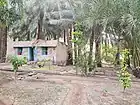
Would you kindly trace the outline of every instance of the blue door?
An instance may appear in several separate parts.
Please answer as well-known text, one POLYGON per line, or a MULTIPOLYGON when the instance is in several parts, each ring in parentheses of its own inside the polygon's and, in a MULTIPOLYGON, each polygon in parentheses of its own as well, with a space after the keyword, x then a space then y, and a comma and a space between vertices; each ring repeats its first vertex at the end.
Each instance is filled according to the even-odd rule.
POLYGON ((34 61, 34 49, 35 48, 31 47, 29 48, 28 49, 28 56, 29 54, 28 59, 30 61, 34 61))

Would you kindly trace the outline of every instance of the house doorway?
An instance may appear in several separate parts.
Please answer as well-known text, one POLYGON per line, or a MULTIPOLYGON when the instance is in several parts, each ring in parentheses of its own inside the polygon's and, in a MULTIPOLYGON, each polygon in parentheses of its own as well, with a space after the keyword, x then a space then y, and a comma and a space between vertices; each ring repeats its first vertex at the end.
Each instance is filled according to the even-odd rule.
POLYGON ((34 49, 35 48, 31 47, 29 49, 29 61, 34 61, 34 49))

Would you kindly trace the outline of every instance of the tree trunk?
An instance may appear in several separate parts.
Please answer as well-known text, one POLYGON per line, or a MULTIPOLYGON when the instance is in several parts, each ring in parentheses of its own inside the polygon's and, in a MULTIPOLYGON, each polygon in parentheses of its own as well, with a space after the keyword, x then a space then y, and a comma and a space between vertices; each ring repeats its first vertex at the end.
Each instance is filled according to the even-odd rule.
POLYGON ((72 41, 71 43, 72 37, 72 23, 69 28, 68 28, 66 32, 68 33, 66 34, 67 36, 68 50, 68 59, 67 63, 68 65, 72 65, 73 64, 73 60, 72 57, 73 59, 72 54, 72 41), (68 31, 69 30, 71 31, 68 31))
POLYGON ((117 65, 120 65, 120 34, 118 37, 117 47, 117 51, 116 58, 115 60, 117 65))
MULTIPOLYGON (((77 63, 77 56, 78 58, 77 51, 77 46, 74 42, 74 56, 75 54, 74 59, 75 59, 74 62, 75 66, 77 63)), ((76 40, 76 39, 74 35, 74 40, 76 40)))
POLYGON ((38 22, 38 30, 37 37, 35 38, 40 39, 45 39, 42 31, 43 22, 44 14, 43 10, 41 10, 40 15, 38 22))
MULTIPOLYGON (((107 41, 109 41, 105 39, 105 55, 107 58, 108 50, 107 52, 108 46, 107 41)), ((106 33, 106 38, 108 38, 107 35, 106 33)))
POLYGON ((102 67, 101 56, 101 37, 99 37, 96 42, 96 49, 95 54, 95 58, 97 62, 97 67, 102 67))
POLYGON ((7 28, 5 27, 0 27, 0 63, 4 63, 6 59, 7 45, 7 28))
POLYGON ((30 31, 28 31, 27 34, 27 41, 30 41, 31 37, 30 36, 30 31))
POLYGON ((66 43, 66 37, 65 28, 64 31, 64 43, 66 43))
POLYGON ((38 21, 38 28, 37 39, 42 39, 41 33, 42 33, 41 23, 39 19, 38 21))
POLYGON ((91 72, 93 68, 92 66, 93 56, 93 45, 94 39, 94 35, 95 29, 94 31, 95 27, 93 25, 92 29, 92 33, 90 37, 90 49, 88 61, 89 68, 89 72, 91 72))
POLYGON ((101 59, 102 61, 101 56, 101 41, 102 35, 101 34, 102 30, 102 26, 98 24, 97 23, 95 30, 96 36, 95 45, 96 43, 96 47, 95 50, 96 48, 95 53, 95 58, 97 66, 98 67, 102 67, 102 64, 101 59))

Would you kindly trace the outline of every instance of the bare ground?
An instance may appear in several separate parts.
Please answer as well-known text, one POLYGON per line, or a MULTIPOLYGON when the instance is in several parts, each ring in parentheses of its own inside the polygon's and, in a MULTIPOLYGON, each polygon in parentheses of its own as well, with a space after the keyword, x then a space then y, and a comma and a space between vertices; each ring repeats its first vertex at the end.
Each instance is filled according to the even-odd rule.
POLYGON ((20 75, 18 76, 18 80, 16 81, 13 80, 13 74, 8 72, 0 72, 0 105, 52 105, 140 105, 140 80, 138 80, 134 78, 133 80, 132 87, 131 89, 127 89, 125 93, 123 93, 123 90, 120 85, 117 79, 117 77, 109 76, 100 76, 100 75, 92 77, 68 76, 51 75, 47 75, 42 73, 38 73, 29 77, 27 74, 20 75))

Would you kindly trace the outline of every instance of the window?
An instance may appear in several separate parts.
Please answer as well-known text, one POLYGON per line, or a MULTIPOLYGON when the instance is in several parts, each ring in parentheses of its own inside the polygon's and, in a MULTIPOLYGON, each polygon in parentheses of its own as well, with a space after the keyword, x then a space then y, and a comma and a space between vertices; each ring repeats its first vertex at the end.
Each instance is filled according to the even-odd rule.
POLYGON ((21 47, 19 47, 18 50, 18 55, 22 55, 23 48, 21 47))
POLYGON ((48 48, 46 47, 42 47, 42 55, 47 55, 48 53, 48 48))

